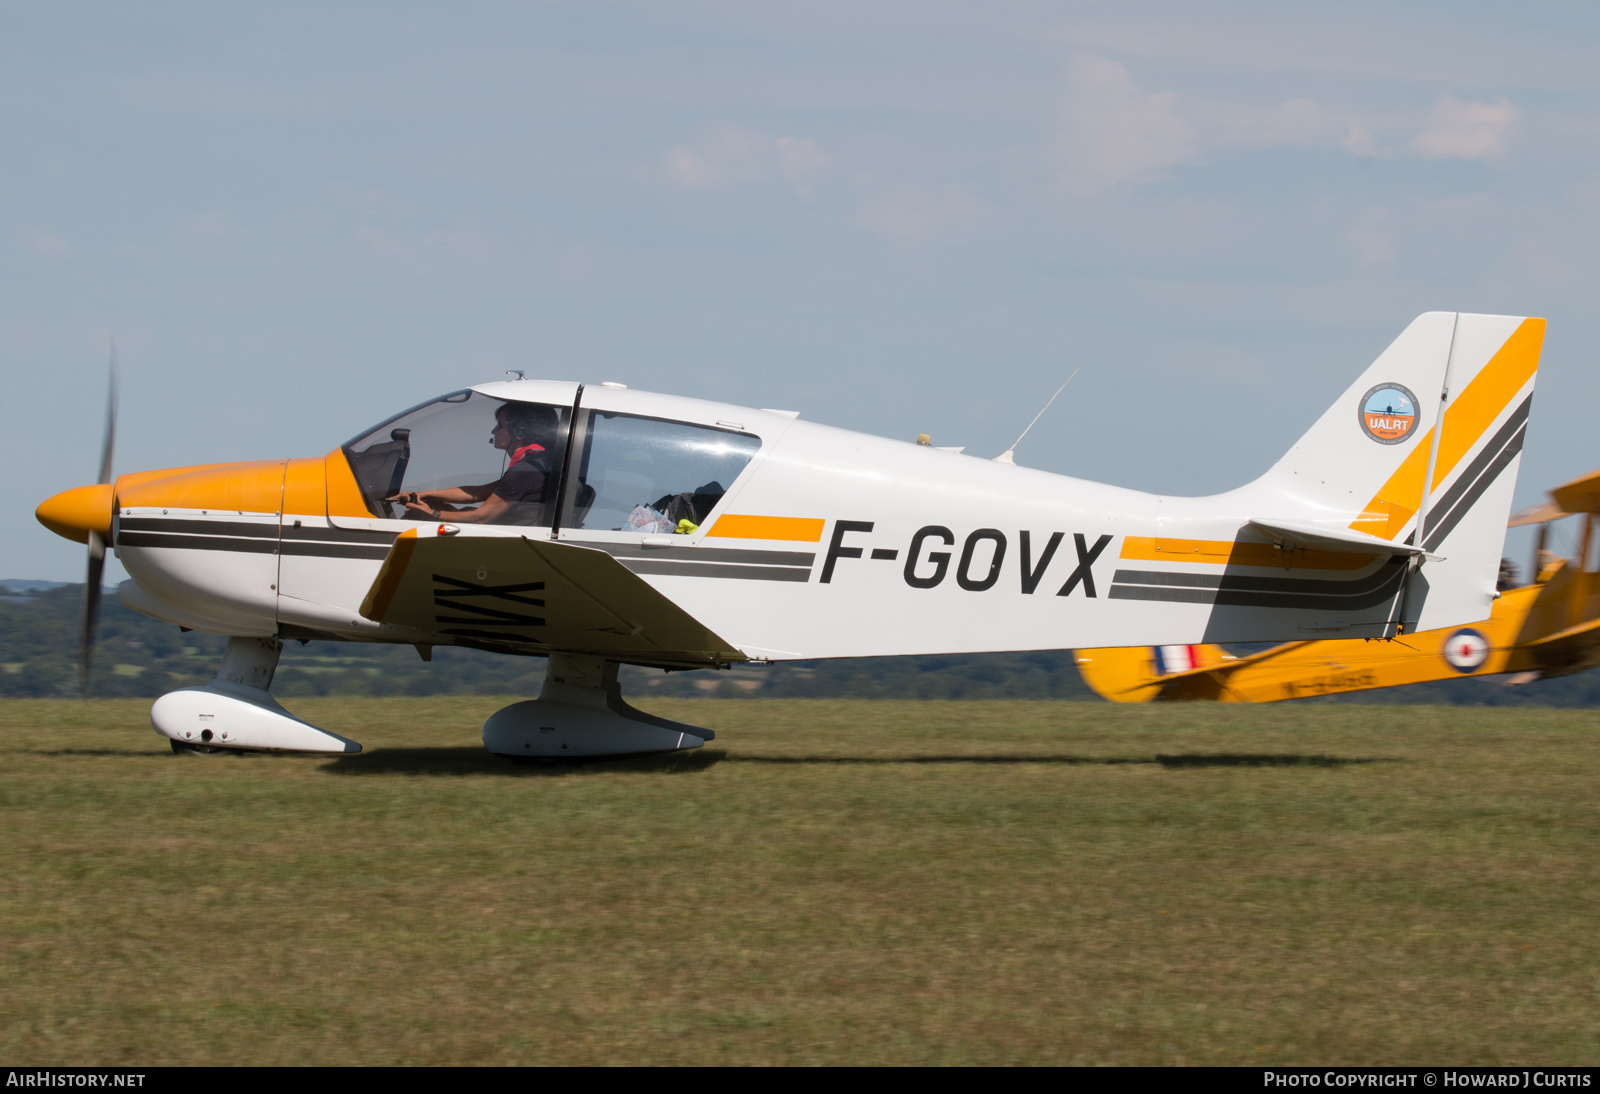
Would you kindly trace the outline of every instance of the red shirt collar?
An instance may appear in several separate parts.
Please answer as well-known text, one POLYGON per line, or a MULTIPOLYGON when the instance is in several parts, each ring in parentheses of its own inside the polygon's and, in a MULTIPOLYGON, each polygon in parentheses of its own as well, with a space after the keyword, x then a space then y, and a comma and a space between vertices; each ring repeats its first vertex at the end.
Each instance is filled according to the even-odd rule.
POLYGON ((509 463, 514 464, 530 453, 544 451, 544 446, 534 443, 519 448, 512 452, 509 463))

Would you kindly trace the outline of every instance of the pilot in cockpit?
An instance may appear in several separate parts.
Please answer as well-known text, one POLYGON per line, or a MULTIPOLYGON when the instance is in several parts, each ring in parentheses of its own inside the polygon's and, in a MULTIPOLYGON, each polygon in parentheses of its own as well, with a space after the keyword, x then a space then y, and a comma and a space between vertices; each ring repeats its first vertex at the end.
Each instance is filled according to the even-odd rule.
POLYGON ((448 521, 452 523, 541 524, 546 503, 553 502, 556 476, 552 472, 560 421, 553 407, 509 401, 496 410, 496 424, 490 439, 494 447, 509 454, 509 464, 500 478, 493 483, 402 493, 387 500, 404 502, 410 519, 448 521), (456 509, 452 503, 481 502, 475 509, 456 509))

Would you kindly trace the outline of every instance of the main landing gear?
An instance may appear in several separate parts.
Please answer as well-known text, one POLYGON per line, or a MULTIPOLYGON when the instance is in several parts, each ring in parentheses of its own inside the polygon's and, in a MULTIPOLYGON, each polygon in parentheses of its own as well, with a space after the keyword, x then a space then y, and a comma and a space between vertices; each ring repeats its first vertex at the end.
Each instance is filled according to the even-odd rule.
MULTIPOLYGON (((698 748, 715 737, 713 731, 649 715, 628 705, 620 695, 617 664, 596 656, 552 654, 538 699, 516 703, 493 714, 483 726, 482 739, 489 752, 517 761, 545 762, 670 752, 698 748)), ((216 678, 204 686, 181 689, 161 696, 151 709, 151 723, 179 755, 205 755, 237 751, 360 752, 362 745, 297 718, 279 706, 268 692, 283 645, 275 639, 230 637, 216 678)))
POLYGON ((483 724, 483 743, 492 753, 514 760, 553 761, 668 752, 698 748, 715 737, 713 731, 652 716, 629 706, 620 696, 617 664, 599 657, 556 653, 550 655, 545 680, 537 699, 520 702, 499 710, 483 724))

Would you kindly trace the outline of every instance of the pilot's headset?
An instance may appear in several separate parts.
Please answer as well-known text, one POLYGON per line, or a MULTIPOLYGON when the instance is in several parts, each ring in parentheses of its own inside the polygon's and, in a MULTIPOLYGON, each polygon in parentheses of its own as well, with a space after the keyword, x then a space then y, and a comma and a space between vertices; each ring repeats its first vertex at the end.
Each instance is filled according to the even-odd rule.
POLYGON ((505 405, 499 413, 510 437, 513 452, 530 444, 539 444, 548 451, 553 443, 558 426, 558 417, 554 408, 535 404, 510 402, 505 405))

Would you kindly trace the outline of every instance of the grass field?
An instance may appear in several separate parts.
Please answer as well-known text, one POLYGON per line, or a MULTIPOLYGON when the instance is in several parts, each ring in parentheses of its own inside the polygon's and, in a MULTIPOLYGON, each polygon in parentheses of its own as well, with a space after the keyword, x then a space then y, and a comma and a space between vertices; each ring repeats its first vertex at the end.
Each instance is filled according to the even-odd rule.
POLYGON ((368 745, 357 758, 175 757, 148 727, 146 701, 0 702, 0 1058, 11 1064, 354 1063, 1569 1063, 1600 1061, 1600 737, 1594 712, 1312 705, 1123 707, 1039 702, 681 701, 652 709, 716 728, 717 742, 689 757, 546 769, 512 768, 482 752, 477 728, 498 700, 295 700, 295 711, 368 745))

